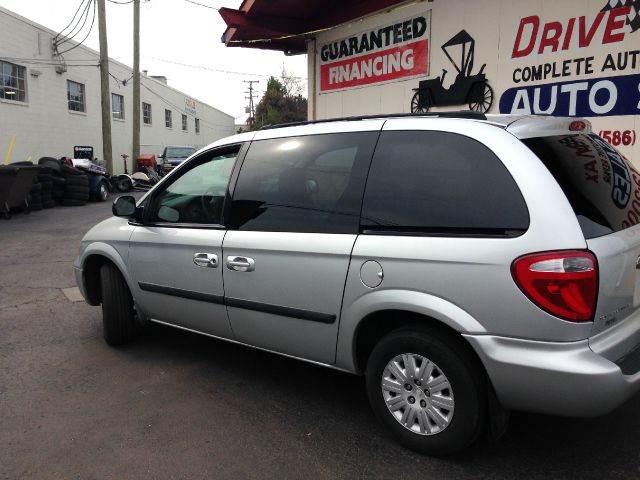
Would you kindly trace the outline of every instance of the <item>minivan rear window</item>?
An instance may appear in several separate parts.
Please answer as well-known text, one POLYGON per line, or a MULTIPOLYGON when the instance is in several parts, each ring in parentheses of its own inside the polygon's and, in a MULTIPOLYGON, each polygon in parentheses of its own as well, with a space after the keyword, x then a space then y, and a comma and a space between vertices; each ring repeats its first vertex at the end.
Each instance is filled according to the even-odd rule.
POLYGON ((640 174, 623 155, 596 134, 587 133, 530 138, 523 141, 540 159, 554 177, 564 192, 576 215, 586 239, 594 238, 623 230, 640 222, 640 191, 637 186, 640 182, 640 174))

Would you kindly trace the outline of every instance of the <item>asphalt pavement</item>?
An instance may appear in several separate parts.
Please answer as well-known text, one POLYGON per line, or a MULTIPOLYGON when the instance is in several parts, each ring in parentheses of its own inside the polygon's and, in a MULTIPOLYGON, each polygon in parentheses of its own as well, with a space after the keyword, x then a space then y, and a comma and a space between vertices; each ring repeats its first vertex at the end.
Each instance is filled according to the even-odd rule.
POLYGON ((137 342, 122 348, 110 348, 102 339, 100 308, 69 300, 62 290, 76 286, 71 266, 83 233, 110 213, 110 202, 79 207, 60 207, 0 221, 0 479, 258 479, 262 478, 323 479, 568 479, 640 479, 640 394, 606 417, 595 419, 572 419, 514 413, 507 434, 498 442, 485 438, 466 452, 444 459, 426 457, 401 448, 386 437, 370 412, 362 378, 155 324, 147 328, 137 342))

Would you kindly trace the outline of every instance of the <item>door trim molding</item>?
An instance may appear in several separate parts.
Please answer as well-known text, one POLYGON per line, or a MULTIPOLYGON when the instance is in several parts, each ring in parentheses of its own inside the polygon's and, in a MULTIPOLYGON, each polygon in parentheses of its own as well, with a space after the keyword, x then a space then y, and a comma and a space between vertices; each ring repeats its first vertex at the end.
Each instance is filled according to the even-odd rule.
POLYGON ((156 293, 194 300, 207 302, 217 304, 224 304, 224 297, 222 296, 198 292, 171 287, 148 283, 140 282, 138 284, 141 290, 156 293))
POLYGON ((319 312, 282 306, 227 297, 225 297, 225 304, 229 307, 251 310, 305 320, 328 324, 333 324, 336 319, 336 315, 319 312))
POLYGON ((140 289, 144 291, 211 303, 218 304, 222 304, 230 307, 256 311, 288 317, 328 324, 334 324, 337 318, 336 314, 331 314, 265 303, 246 300, 210 294, 143 282, 138 282, 140 289))

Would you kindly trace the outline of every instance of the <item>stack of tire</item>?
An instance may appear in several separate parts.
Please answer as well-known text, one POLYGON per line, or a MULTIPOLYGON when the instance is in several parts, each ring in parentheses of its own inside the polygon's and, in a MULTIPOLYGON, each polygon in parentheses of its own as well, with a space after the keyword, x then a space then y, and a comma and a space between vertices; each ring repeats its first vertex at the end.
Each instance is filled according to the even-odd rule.
POLYGON ((42 190, 42 184, 38 180, 37 176, 30 190, 29 199, 29 209, 32 211, 38 211, 43 209, 42 198, 41 194, 42 190))
POLYGON ((86 205, 90 198, 89 180, 87 175, 80 170, 62 163, 61 166, 61 173, 65 180, 64 192, 63 193, 59 203, 64 206, 81 206, 86 205))
POLYGON ((53 191, 53 174, 51 169, 46 167, 41 166, 40 171, 37 178, 38 183, 41 185, 41 190, 40 192, 42 208, 51 208, 55 206, 55 202, 52 195, 53 191))
MULTIPOLYGON (((45 169, 45 176, 48 172, 50 174, 51 188, 51 194, 52 200, 56 203, 60 203, 65 191, 65 187, 66 183, 65 179, 62 175, 61 168, 61 163, 58 159, 51 157, 41 157, 38 163, 40 167, 45 169)), ((44 198, 43 200, 43 207, 44 205, 44 198)))

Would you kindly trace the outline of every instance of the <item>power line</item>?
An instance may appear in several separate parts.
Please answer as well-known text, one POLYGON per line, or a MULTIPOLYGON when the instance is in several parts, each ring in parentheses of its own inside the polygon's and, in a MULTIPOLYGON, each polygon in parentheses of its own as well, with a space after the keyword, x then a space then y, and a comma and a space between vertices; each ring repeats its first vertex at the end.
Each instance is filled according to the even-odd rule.
POLYGON ((143 87, 161 100, 166 104, 174 108, 180 112, 180 113, 185 114, 194 118, 199 118, 200 122, 213 128, 218 127, 228 127, 228 125, 220 124, 215 124, 207 121, 187 111, 176 105, 159 94, 153 90, 143 83, 141 81, 141 86, 143 87))
POLYGON ((82 13, 75 24, 72 29, 68 34, 64 34, 60 33, 56 38, 54 42, 54 48, 56 48, 60 45, 69 41, 77 36, 84 28, 87 22, 89 14, 89 10, 93 1, 94 0, 88 0, 82 13), (60 41, 60 36, 62 38, 60 41))
MULTIPOLYGON (((217 73, 221 73, 237 75, 248 76, 255 76, 268 78, 271 77, 279 78, 282 75, 274 75, 257 73, 245 72, 232 71, 207 67, 200 65, 187 64, 185 63, 169 60, 156 57, 151 57, 155 60, 166 63, 173 64, 190 68, 194 68, 217 73)), ((306 82, 308 78, 304 77, 292 76, 291 78, 304 81, 306 82)))
MULTIPOLYGON (((38 63, 47 64, 51 64, 60 65, 60 62, 56 62, 51 60, 45 59, 30 58, 12 57, 0 57, 0 60, 11 62, 17 62, 27 64, 40 64, 38 63)), ((79 62, 94 66, 99 64, 93 63, 89 64, 90 59, 72 59, 70 60, 65 60, 65 62, 79 62)), ((71 66, 75 66, 78 64, 71 64, 71 66)))
POLYGON ((77 9, 68 25, 63 28, 60 33, 56 34, 54 38, 54 45, 56 42, 60 35, 61 36, 63 32, 69 28, 74 22, 76 17, 82 8, 86 0, 81 0, 81 1, 77 9))
POLYGON ((93 15, 92 19, 91 24, 87 33, 83 39, 78 43, 74 46, 61 52, 58 52, 59 55, 61 55, 77 48, 85 42, 89 36, 93 28, 95 22, 96 14, 96 3, 97 2, 93 1, 93 15))
POLYGON ((186 2, 200 6, 214 10, 219 11, 220 9, 216 7, 214 7, 204 4, 197 2, 193 0, 185 0, 186 2))

